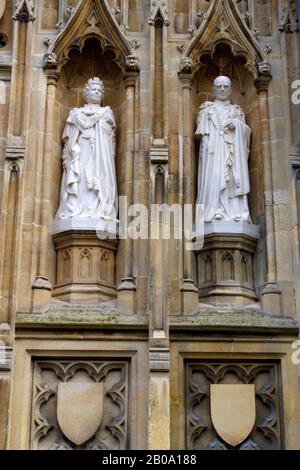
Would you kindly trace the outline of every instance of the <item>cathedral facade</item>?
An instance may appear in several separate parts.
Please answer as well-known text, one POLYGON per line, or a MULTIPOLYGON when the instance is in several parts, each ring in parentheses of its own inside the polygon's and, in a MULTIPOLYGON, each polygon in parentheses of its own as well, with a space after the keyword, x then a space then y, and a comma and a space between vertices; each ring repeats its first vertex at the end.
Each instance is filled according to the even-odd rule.
POLYGON ((128 450, 132 449, 215 450, 253 450, 300 449, 300 345, 299 336, 300 308, 300 98, 299 3, 295 0, 0 0, 0 449, 45 450, 128 450))

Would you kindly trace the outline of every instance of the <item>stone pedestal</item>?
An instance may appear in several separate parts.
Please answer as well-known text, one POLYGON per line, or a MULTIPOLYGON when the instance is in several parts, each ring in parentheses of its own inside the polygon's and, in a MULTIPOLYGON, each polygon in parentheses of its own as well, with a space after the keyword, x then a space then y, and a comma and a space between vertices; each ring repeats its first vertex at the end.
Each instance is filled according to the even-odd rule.
POLYGON ((257 300, 254 289, 253 266, 253 256, 256 250, 257 244, 259 237, 259 227, 245 222, 220 222, 205 223, 204 234, 204 243, 203 247, 197 254, 198 281, 199 293, 200 298, 206 303, 210 303, 214 305, 239 305, 243 306, 252 303, 257 300))
POLYGON ((108 233, 104 226, 97 226, 97 231, 91 228, 93 224, 92 221, 85 222, 81 221, 81 228, 74 228, 76 224, 70 218, 70 222, 64 222, 65 226, 68 230, 57 232, 61 228, 61 221, 53 227, 52 236, 56 248, 57 256, 56 283, 52 295, 60 300, 72 303, 86 303, 93 304, 111 300, 117 297, 116 289, 115 270, 115 259, 118 240, 113 232, 108 233))

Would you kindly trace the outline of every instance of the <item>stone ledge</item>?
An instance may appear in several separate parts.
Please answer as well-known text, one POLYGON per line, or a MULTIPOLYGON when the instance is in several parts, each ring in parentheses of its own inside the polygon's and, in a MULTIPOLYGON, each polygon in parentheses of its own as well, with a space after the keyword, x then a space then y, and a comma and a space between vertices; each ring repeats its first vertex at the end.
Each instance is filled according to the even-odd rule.
POLYGON ((138 330, 136 329, 147 329, 149 322, 148 316, 139 314, 133 315, 125 315, 120 313, 114 302, 110 302, 105 304, 93 305, 50 305, 46 307, 40 313, 26 313, 18 312, 16 318, 16 328, 48 328, 55 329, 68 328, 101 329, 113 329, 117 328, 138 330))
POLYGON ((196 330, 200 332, 230 332, 233 334, 252 334, 287 335, 296 336, 299 332, 299 324, 294 319, 286 317, 271 316, 259 311, 254 311, 250 309, 246 309, 235 310, 226 308, 210 308, 204 309, 199 310, 197 314, 192 316, 184 316, 178 317, 172 316, 170 319, 170 331, 175 331, 196 330))

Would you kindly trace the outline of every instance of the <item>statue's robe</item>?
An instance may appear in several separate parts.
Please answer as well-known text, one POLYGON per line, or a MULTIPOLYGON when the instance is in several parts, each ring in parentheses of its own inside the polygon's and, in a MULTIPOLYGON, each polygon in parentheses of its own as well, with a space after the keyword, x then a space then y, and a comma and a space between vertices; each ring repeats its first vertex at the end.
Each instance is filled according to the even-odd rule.
POLYGON ((201 105, 197 125, 196 135, 201 137, 199 161, 198 186, 198 194, 197 203, 203 206, 205 223, 215 220, 237 221, 244 220, 251 221, 249 211, 247 196, 250 190, 248 167, 249 150, 251 131, 245 122, 245 115, 239 106, 217 100, 213 102, 206 102, 201 105), (224 125, 230 120, 234 120, 235 129, 227 130, 224 125))
POLYGON ((94 104, 92 114, 89 114, 90 106, 86 106, 82 108, 74 108, 70 113, 63 134, 64 149, 63 154, 63 175, 62 180, 60 205, 56 218, 63 219, 74 217, 101 217, 108 220, 117 218, 117 189, 115 163, 115 122, 113 113, 110 107, 101 107, 94 104))

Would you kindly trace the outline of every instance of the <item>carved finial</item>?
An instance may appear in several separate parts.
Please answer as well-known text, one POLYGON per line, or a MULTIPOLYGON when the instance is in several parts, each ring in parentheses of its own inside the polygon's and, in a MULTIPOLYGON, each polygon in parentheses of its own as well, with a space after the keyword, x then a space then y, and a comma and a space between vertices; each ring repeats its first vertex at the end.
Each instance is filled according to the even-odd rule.
POLYGON ((168 16, 168 1, 166 0, 151 0, 151 10, 150 17, 148 20, 148 24, 152 26, 156 25, 155 24, 155 19, 159 12, 160 12, 161 15, 164 23, 164 25, 169 26, 170 22, 170 20, 168 16))
POLYGON ((140 68, 139 63, 139 58, 133 55, 128 55, 126 58, 125 65, 126 63, 126 68, 127 72, 139 72, 140 68))
POLYGON ((35 7, 32 0, 18 0, 15 6, 15 10, 12 19, 21 22, 25 22, 34 21, 36 17, 35 14, 35 7))

